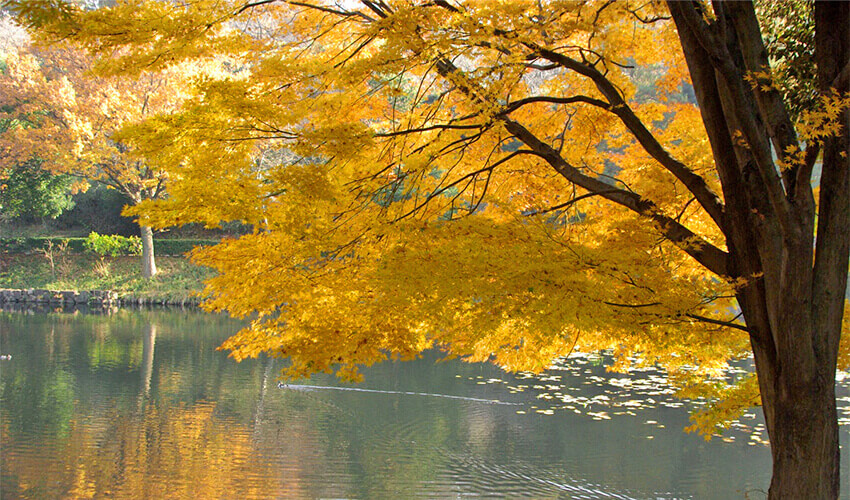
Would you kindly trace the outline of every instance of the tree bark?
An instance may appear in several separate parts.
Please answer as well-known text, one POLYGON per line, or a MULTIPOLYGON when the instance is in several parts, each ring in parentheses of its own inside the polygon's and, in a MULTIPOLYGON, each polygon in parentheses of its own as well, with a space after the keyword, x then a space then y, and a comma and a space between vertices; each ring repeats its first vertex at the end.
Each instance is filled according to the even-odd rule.
POLYGON ((142 245, 142 274, 144 278, 151 278, 157 274, 155 259, 153 237, 153 232, 151 228, 147 226, 140 225, 140 230, 142 245))
POLYGON ((769 493, 769 499, 837 499, 839 492, 839 446, 837 416, 834 389, 834 372, 811 381, 801 381, 795 373, 776 374, 778 392, 768 398, 762 397, 763 401, 774 400, 766 404, 773 406, 773 421, 768 425, 773 463, 772 477, 769 493))
MULTIPOLYGON (((770 439, 773 464, 772 478, 769 493, 769 499, 837 499, 839 491, 839 443, 835 391, 835 369, 833 364, 820 361, 813 350, 800 349, 793 354, 770 340, 778 337, 781 343, 813 337, 815 323, 808 313, 812 308, 799 305, 811 296, 798 290, 771 304, 768 316, 774 318, 781 331, 773 332, 768 322, 759 323, 757 318, 747 318, 749 329, 760 332, 769 332, 769 335, 751 335, 751 344, 754 352, 767 431, 770 439)), ((748 299, 740 295, 739 300, 743 303, 748 299)))

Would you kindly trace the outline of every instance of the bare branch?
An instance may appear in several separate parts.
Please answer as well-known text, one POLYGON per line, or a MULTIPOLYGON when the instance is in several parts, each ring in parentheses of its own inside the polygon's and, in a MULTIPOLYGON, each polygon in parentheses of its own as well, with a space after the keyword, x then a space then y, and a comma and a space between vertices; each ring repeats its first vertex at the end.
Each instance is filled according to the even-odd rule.
POLYGON ((524 154, 534 154, 534 152, 529 150, 518 150, 492 164, 470 173, 464 175, 452 182, 435 190, 426 196, 424 200, 402 215, 396 218, 395 221, 403 219, 422 209, 425 206, 433 199, 441 195, 448 190, 467 180, 472 179, 486 172, 491 172, 498 166, 505 163, 518 156, 524 154))
MULTIPOLYGON (((655 222, 663 235, 709 270, 721 276, 729 276, 729 255, 694 233, 689 229, 662 212, 655 203, 629 191, 614 189, 608 184, 582 173, 574 166, 570 164, 552 147, 544 142, 522 125, 504 115, 496 116, 504 125, 507 130, 525 144, 537 155, 548 163, 567 180, 589 191, 596 192, 601 196, 655 222)), ((459 89, 475 102, 488 102, 488 96, 483 90, 470 83, 457 84, 459 89)), ((452 80, 451 76, 460 70, 448 59, 442 59, 435 65, 442 76, 452 80)), ((594 69, 553 52, 549 51, 557 63, 560 56, 568 60, 568 64, 579 64, 583 73, 598 72, 594 69)), ((705 180, 691 172, 695 179, 705 184, 705 180)), ((713 198, 718 198, 706 187, 702 194, 710 193, 713 198)))
POLYGON ((263 5, 274 3, 281 0, 257 0, 259 1, 251 2, 247 3, 240 8, 235 12, 235 15, 238 15, 249 9, 263 5))
POLYGON ((375 19, 360 11, 348 11, 330 8, 325 6, 312 4, 305 2, 294 0, 286 0, 288 4, 312 9, 345 17, 360 17, 367 21, 374 22, 375 19))
POLYGON ((589 191, 595 192, 605 198, 654 221, 662 234, 712 272, 722 276, 727 276, 729 272, 728 254, 709 243, 678 222, 666 215, 652 202, 635 193, 619 189, 614 189, 608 184, 582 173, 574 166, 569 164, 555 149, 541 141, 527 129, 513 120, 502 118, 505 128, 528 146, 567 180, 589 191))
POLYGON ((703 322, 736 329, 749 333, 751 331, 744 325, 727 321, 720 320, 707 317, 690 313, 687 313, 683 316, 703 322))
POLYGON ((443 125, 434 125, 426 127, 406 129, 392 132, 378 133, 373 134, 376 137, 393 137, 403 135, 439 130, 465 130, 476 129, 474 130, 485 128, 484 126, 479 124, 467 125, 453 125, 445 124, 443 125))
POLYGON ((654 306, 661 305, 661 302, 655 302, 640 304, 626 304, 616 303, 605 301, 603 301, 604 304, 616 307, 631 308, 641 308, 650 307, 654 306))
POLYGON ((587 96, 581 95, 569 97, 537 96, 525 98, 507 104, 502 112, 504 114, 508 114, 516 110, 525 105, 539 102, 557 104, 563 104, 584 103, 605 109, 610 110, 610 104, 604 101, 587 96))
POLYGON ((603 194, 602 192, 590 192, 573 198, 566 202, 561 204, 550 207, 546 209, 540 210, 533 213, 530 215, 538 215, 560 210, 567 208, 571 206, 581 200, 596 196, 599 196, 603 194))

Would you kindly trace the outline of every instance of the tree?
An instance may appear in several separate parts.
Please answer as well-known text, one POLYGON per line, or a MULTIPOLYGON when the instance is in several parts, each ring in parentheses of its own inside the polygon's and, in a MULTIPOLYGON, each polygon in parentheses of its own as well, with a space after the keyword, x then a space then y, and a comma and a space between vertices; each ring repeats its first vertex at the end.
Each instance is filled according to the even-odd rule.
POLYGON ((255 225, 255 233, 194 255, 222 273, 209 284, 210 308, 259 317, 225 344, 237 359, 263 352, 290 359, 289 376, 332 370, 356 379, 356 367, 393 356, 412 357, 431 346, 470 360, 490 360, 512 369, 538 369, 572 349, 614 349, 619 369, 634 363, 661 363, 684 384, 752 350, 758 375, 725 392, 738 395, 720 406, 724 416, 760 397, 771 442, 774 467, 770 498, 838 498, 839 454, 834 385, 841 336, 850 243, 850 166, 847 158, 850 70, 850 2, 816 2, 811 23, 817 80, 814 108, 787 101, 805 88, 788 84, 788 73, 773 73, 754 6, 744 2, 480 2, 363 0, 359 4, 272 0, 255 2, 119 3, 112 9, 83 13, 63 4, 21 3, 16 7, 23 20, 50 36, 73 37, 109 58, 105 71, 160 67, 201 54, 223 54, 241 61, 241 76, 203 82, 179 115, 157 117, 134 130, 134 142, 176 177, 168 201, 138 206, 137 212, 152 225, 239 219, 255 225), (657 70, 656 92, 635 100, 634 66, 657 70), (280 163, 257 168, 257 145, 281 152, 280 163), (684 82, 693 86, 698 106, 672 98, 684 82), (812 187, 812 172, 821 164, 821 186, 812 187))
POLYGON ((45 218, 56 218, 74 205, 71 195, 72 180, 67 176, 57 176, 41 168, 38 161, 31 160, 20 164, 15 165, 8 174, 7 178, 0 183, 0 213, 4 217, 15 219, 19 218, 33 220, 45 218))
MULTIPOLYGON (((161 198, 165 195, 166 174, 139 156, 118 135, 121 127, 140 121, 146 117, 175 110, 194 74, 186 66, 155 73, 146 73, 128 78, 98 78, 87 74, 94 60, 81 50, 67 45, 57 45, 42 49, 26 45, 7 52, 0 84, 0 117, 4 124, 0 139, 4 164, 25 165, 37 160, 43 169, 58 175, 72 176, 81 181, 98 182, 126 194, 133 204, 161 198)), ((142 223, 140 231, 143 244, 142 263, 143 276, 150 277, 156 274, 152 229, 142 223)))

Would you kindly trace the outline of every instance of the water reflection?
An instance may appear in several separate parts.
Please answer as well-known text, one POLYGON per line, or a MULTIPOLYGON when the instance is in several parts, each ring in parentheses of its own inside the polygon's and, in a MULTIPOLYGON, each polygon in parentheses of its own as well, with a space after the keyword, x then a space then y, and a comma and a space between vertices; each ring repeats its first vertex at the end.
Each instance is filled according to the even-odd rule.
MULTIPOLYGON (((683 407, 591 409, 608 417, 594 420, 580 403, 597 400, 618 383, 600 367, 588 362, 572 370, 553 371, 538 380, 504 374, 491 366, 423 360, 372 367, 363 385, 346 387, 326 376, 278 388, 276 377, 281 366, 266 358, 237 364, 214 349, 240 325, 229 318, 184 311, 119 311, 109 315, 0 313, 0 351, 13 355, 13 361, 0 363, 0 438, 2 442, 0 498, 444 498, 470 495, 489 498, 743 498, 745 491, 765 488, 769 480, 769 451, 762 446, 704 440, 681 432, 688 422, 683 407), (583 411, 550 411, 555 403, 577 405, 583 411), (592 385, 583 385, 588 376, 600 378, 592 385)), ((626 401, 637 396, 616 388, 626 401)))

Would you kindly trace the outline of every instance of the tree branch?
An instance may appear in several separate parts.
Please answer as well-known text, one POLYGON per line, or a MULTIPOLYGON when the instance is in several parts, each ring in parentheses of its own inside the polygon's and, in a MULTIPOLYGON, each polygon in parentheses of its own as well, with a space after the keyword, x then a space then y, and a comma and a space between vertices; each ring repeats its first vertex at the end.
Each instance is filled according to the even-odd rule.
POLYGON ((376 137, 392 137, 414 133, 418 133, 437 130, 468 130, 473 129, 478 130, 486 127, 480 124, 466 125, 450 125, 446 124, 444 125, 434 125, 426 127, 407 129, 392 132, 378 133, 373 134, 376 137))
POLYGON ((735 323, 711 318, 689 313, 687 313, 683 316, 699 321, 712 324, 733 328, 749 333, 751 332, 746 326, 735 323))
POLYGON ((235 12, 235 15, 238 15, 249 9, 263 5, 274 3, 281 0, 257 0, 259 1, 251 2, 247 3, 240 8, 235 12))
MULTIPOLYGON (((495 117, 502 122, 507 130, 525 144, 538 156, 548 163, 567 180, 589 191, 599 193, 599 195, 655 222, 660 232, 668 239, 709 270, 721 276, 730 276, 729 254, 716 247, 661 211, 655 203, 629 191, 614 189, 609 185, 593 177, 587 176, 574 166, 570 164, 552 147, 542 141, 522 125, 503 114, 495 117)), ((439 73, 457 85, 459 89, 475 102, 484 103, 490 102, 486 92, 467 80, 458 83, 453 76, 460 71, 451 61, 444 58, 438 61, 436 66, 439 73)), ((581 64, 583 73, 597 70, 581 64)), ((582 64, 558 54, 552 53, 573 63, 582 64)), ((693 174, 697 178, 705 184, 702 178, 693 174)))
MULTIPOLYGON (((782 176, 787 193, 792 193, 796 179, 796 170, 800 167, 787 157, 801 148, 793 124, 787 111, 783 97, 770 80, 763 84, 756 79, 750 87, 763 117, 777 155, 787 164, 791 166, 783 171, 782 176)), ((746 69, 751 77, 758 78, 754 73, 770 71, 768 58, 752 2, 728 2, 723 5, 728 11, 737 34, 746 69)))
POLYGON ((603 301, 604 304, 616 307, 631 308, 639 308, 650 307, 654 306, 661 305, 661 302, 655 302, 640 304, 626 304, 616 303, 605 301, 603 301))
POLYGON ((509 103, 505 107, 502 112, 504 114, 509 114, 523 106, 528 104, 541 102, 545 103, 558 104, 586 103, 603 109, 610 110, 610 104, 604 101, 587 96, 581 95, 569 97, 537 96, 525 98, 509 103))
POLYGON ((671 155, 658 141, 627 104, 619 91, 599 70, 562 54, 527 41, 525 45, 541 57, 568 69, 590 78, 609 102, 608 106, 602 106, 618 116, 622 122, 631 132, 644 149, 648 153, 666 169, 674 175, 697 199, 718 227, 723 228, 723 205, 718 195, 709 188, 705 180, 671 155))
POLYGON ((716 69, 729 92, 734 103, 733 109, 725 110, 736 118, 754 160, 768 198, 782 230, 783 237, 797 239, 801 233, 801 229, 793 220, 792 209, 783 187, 782 181, 774 163, 764 129, 757 122, 758 110, 747 95, 743 78, 730 53, 725 40, 721 40, 713 33, 696 8, 696 4, 686 2, 668 1, 668 6, 680 29, 688 29, 709 56, 711 63, 716 69))
POLYGON ((547 208, 542 210, 536 211, 530 215, 538 215, 548 213, 554 211, 560 210, 568 207, 580 201, 591 197, 598 196, 604 194, 600 192, 590 192, 573 198, 568 201, 564 203, 547 208))
POLYGON ((709 243, 686 227, 665 214, 652 202, 635 193, 619 189, 614 189, 608 184, 580 172, 577 168, 570 164, 553 148, 540 140, 521 124, 507 118, 502 118, 505 128, 529 147, 567 180, 589 191, 594 192, 607 199, 631 210, 655 222, 660 232, 669 240, 712 272, 722 276, 729 276, 728 254, 709 243))
POLYGON ((373 22, 376 20, 365 13, 358 11, 346 11, 309 3, 295 0, 286 0, 288 4, 312 9, 345 17, 360 17, 369 22, 373 22))

